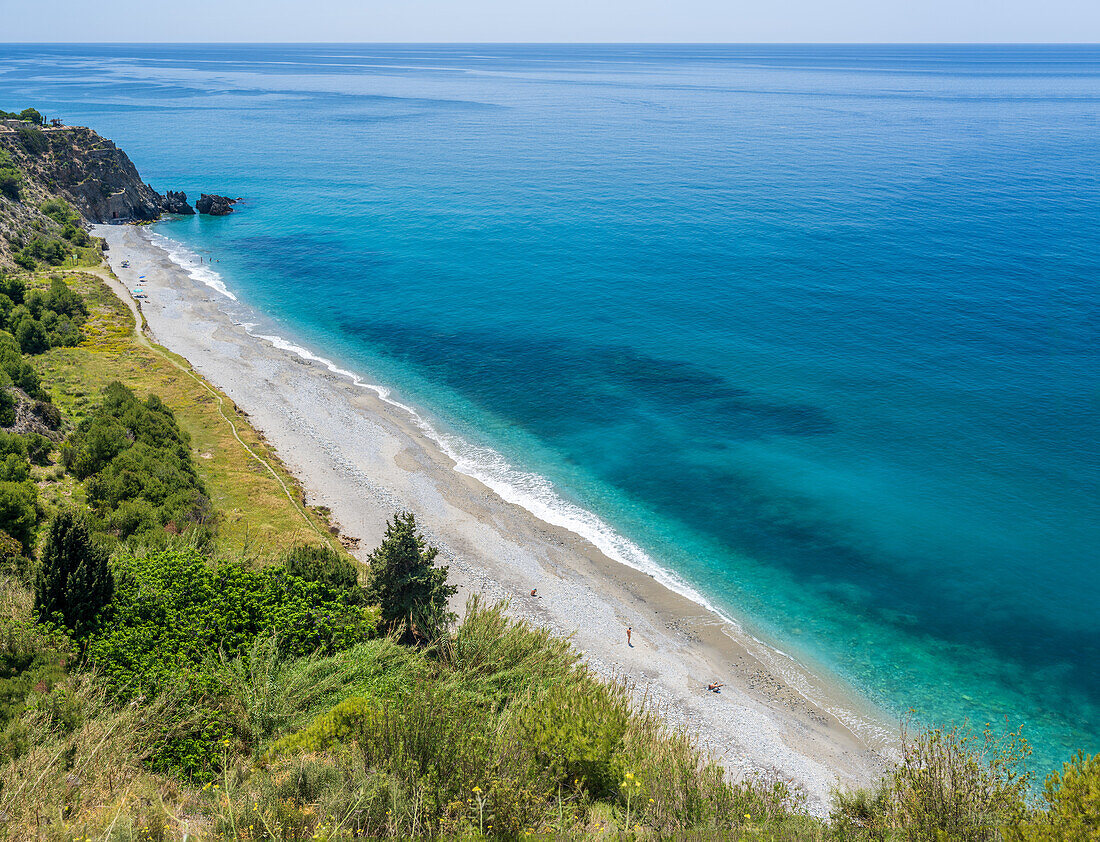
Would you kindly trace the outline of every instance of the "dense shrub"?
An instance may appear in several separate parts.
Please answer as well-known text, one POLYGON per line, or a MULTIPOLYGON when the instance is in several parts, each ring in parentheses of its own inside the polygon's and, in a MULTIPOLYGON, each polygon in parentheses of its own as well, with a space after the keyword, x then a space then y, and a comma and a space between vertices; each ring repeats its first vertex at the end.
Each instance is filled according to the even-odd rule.
POLYGON ((14 201, 20 201, 22 182, 22 175, 20 171, 15 165, 6 150, 0 149, 0 193, 14 201))
POLYGON ((35 583, 35 613, 40 621, 58 620, 81 639, 95 628, 101 613, 113 596, 115 584, 106 553, 94 543, 84 516, 73 509, 62 509, 51 519, 35 583))
POLYGON ((29 554, 33 544, 34 532, 39 517, 37 488, 31 481, 0 481, 0 529, 19 541, 25 553, 29 554))
POLYGON ((0 427, 10 427, 14 425, 16 420, 16 401, 14 397, 6 387, 10 384, 10 380, 4 373, 0 372, 0 427))
MULTIPOLYGON (((91 241, 86 231, 81 226, 81 217, 65 200, 59 197, 50 197, 41 204, 40 209, 42 213, 61 226, 61 237, 75 246, 82 247, 88 246, 91 241)), ((31 255, 40 259, 45 259, 32 253, 31 255)), ((59 247, 64 248, 63 242, 59 247)))
POLYGON ((349 592, 349 599, 361 600, 364 596, 359 584, 357 568, 350 560, 333 549, 303 544, 292 549, 284 556, 284 565, 291 574, 308 581, 323 583, 337 590, 349 592))
POLYGON ((517 728, 521 742, 530 748, 532 759, 542 774, 548 774, 555 785, 582 786, 597 797, 613 795, 626 770, 616 768, 615 759, 622 752, 624 738, 632 712, 630 704, 622 694, 607 686, 588 682, 569 684, 554 684, 543 693, 528 699, 518 712, 517 728))
POLYGON ((1043 796, 1047 809, 1014 827, 1008 835, 1011 839, 1025 840, 1029 842, 1059 842, 1063 840, 1100 840, 1100 753, 1091 756, 1079 751, 1062 769, 1052 772, 1045 782, 1043 796))
POLYGON ((8 295, 0 294, 0 315, 9 332, 14 335, 22 352, 28 354, 42 353, 52 347, 75 346, 83 340, 81 328, 88 315, 87 306, 80 295, 68 287, 62 279, 54 277, 48 292, 35 290, 25 295, 19 290, 19 304, 8 295))
POLYGON ((41 262, 56 266, 61 265, 67 257, 68 251, 65 243, 60 239, 35 235, 15 256, 16 262, 24 268, 33 270, 41 262))
POLYGON ((209 565, 197 551, 179 550, 126 556, 116 561, 116 591, 108 623, 88 647, 88 654, 110 684, 120 692, 154 691, 171 684, 181 674, 194 675, 199 685, 212 686, 213 675, 206 659, 221 650, 228 658, 247 654, 257 637, 278 629, 280 653, 293 658, 318 652, 328 654, 351 647, 375 633, 376 613, 348 602, 344 594, 322 584, 303 580, 276 566, 253 571, 239 564, 209 565))
POLYGON ((383 622, 406 640, 425 639, 436 636, 454 616, 447 611, 447 599, 457 591, 455 587, 447 584, 447 566, 435 567, 434 562, 439 549, 427 545, 418 531, 414 515, 409 512, 400 512, 388 523, 382 543, 370 554, 366 588, 368 601, 381 607, 383 622))
MULTIPOLYGON (((49 464, 49 457, 54 448, 54 444, 49 438, 37 433, 29 433, 21 437, 25 445, 28 460, 34 465, 45 466, 49 464)), ((51 409, 57 409, 50 405, 51 409)))
POLYGON ((40 211, 61 225, 79 220, 79 216, 65 200, 59 197, 49 197, 40 206, 40 211))
MULTIPOLYGON (((65 677, 73 649, 68 639, 57 631, 35 624, 28 615, 0 615, 0 759, 11 760, 23 754, 34 736, 20 720, 24 712, 65 677)), ((12 599, 20 603, 25 593, 9 581, 0 585, 5 591, 5 602, 12 599)))
POLYGON ((26 577, 28 558, 21 543, 0 529, 0 574, 12 576, 20 581, 26 577))
POLYGON ((28 395, 44 403, 48 403, 49 397, 42 387, 39 376, 32 365, 23 358, 22 352, 17 341, 10 333, 0 330, 0 368, 9 379, 11 383, 19 388, 28 395))
POLYGON ((833 825, 847 838, 889 839, 894 830, 902 830, 906 840, 998 840, 1008 826, 1022 822, 1029 814, 1028 796, 1031 776, 1021 768, 1031 749, 1018 732, 998 735, 988 728, 979 734, 965 727, 919 729, 915 734, 903 730, 901 761, 876 790, 838 794, 832 816, 833 825))
POLYGON ((62 458, 65 465, 78 479, 84 480, 88 500, 105 526, 123 538, 173 524, 178 531, 192 526, 208 531, 213 527, 213 512, 192 460, 188 434, 180 429, 171 410, 155 395, 141 401, 127 388, 116 382, 105 387, 102 404, 81 422, 62 447, 62 458))

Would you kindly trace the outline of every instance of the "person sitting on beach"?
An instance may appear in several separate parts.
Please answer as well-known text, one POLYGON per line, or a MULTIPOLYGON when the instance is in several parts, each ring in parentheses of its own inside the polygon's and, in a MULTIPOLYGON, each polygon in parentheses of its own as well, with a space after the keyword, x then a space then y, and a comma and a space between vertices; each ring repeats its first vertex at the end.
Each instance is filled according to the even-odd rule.
POLYGON ((532 589, 530 593, 531 597, 537 597, 537 589, 532 589))
POLYGON ((720 688, 724 686, 724 683, 715 682, 707 685, 707 690, 716 693, 720 693, 720 688))

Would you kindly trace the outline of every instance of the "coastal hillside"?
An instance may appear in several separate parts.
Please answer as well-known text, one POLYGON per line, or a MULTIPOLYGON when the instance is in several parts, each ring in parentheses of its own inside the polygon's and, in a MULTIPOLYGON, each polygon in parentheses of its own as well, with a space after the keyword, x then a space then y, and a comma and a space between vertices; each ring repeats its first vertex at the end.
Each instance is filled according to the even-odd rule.
MULTIPOLYGON (((0 266, 34 268, 39 262, 54 265, 99 259, 83 249, 102 247, 102 243, 93 243, 83 229, 89 223, 150 222, 167 213, 195 214, 184 193, 169 191, 162 196, 144 182, 125 152, 90 128, 64 125, 58 120, 47 122, 38 111, 30 107, 18 113, 0 112, 0 266)), ((231 212, 234 201, 226 197, 203 194, 196 203, 199 212, 222 216, 231 212)))
POLYGON ((40 125, 36 113, 29 119, 0 119, 0 266, 14 266, 21 255, 24 267, 40 260, 58 265, 71 257, 74 250, 93 245, 78 223, 103 222, 115 219, 151 220, 160 216, 165 200, 143 182, 129 158, 110 141, 88 128, 40 125))
MULTIPOLYGON (((1100 826, 1100 758, 1081 755, 1050 776, 1040 796, 1023 766, 1029 747, 1016 731, 919 728, 904 736, 898 764, 872 789, 836 793, 828 815, 809 813, 799 787, 775 773, 736 775, 622 682, 597 676, 570 641, 509 616, 508 606, 473 597, 455 613, 450 570, 412 512, 394 511, 379 544, 361 561, 349 554, 326 510, 312 505, 273 449, 228 397, 148 335, 143 314, 91 241, 56 264, 21 245, 0 273, 0 758, 0 840, 125 840, 580 839, 909 840, 1090 839, 1100 826)), ((47 190, 40 171, 9 153, 29 191, 26 222, 8 221, 72 243, 93 213, 74 190, 47 190)), ((108 191, 81 159, 81 190, 108 191)), ((52 171, 66 172, 60 140, 52 171)))

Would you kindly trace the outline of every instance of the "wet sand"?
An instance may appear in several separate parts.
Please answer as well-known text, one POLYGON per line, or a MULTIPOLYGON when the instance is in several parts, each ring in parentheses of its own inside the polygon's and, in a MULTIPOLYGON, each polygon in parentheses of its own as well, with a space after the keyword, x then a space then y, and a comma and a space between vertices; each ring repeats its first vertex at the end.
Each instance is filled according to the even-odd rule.
POLYGON ((667 588, 651 576, 620 563, 577 534, 544 521, 456 469, 456 463, 425 432, 415 415, 323 365, 252 335, 228 314, 242 307, 196 279, 151 242, 148 228, 99 225, 93 233, 108 238, 110 264, 127 289, 142 287, 149 297, 141 303, 153 339, 184 358, 244 410, 300 481, 311 504, 329 507, 343 534, 359 539, 360 560, 380 541, 387 519, 400 509, 412 510, 460 589, 453 603, 458 613, 471 594, 510 601, 510 613, 571 637, 594 671, 631 682, 647 705, 656 705, 673 726, 685 728, 737 778, 769 770, 802 787, 815 814, 826 811, 831 788, 865 785, 881 774, 895 736, 891 723, 844 687, 817 676, 704 607, 667 588), (720 695, 705 690, 711 680, 726 682, 720 695), (626 627, 633 627, 632 647, 626 641, 626 627))

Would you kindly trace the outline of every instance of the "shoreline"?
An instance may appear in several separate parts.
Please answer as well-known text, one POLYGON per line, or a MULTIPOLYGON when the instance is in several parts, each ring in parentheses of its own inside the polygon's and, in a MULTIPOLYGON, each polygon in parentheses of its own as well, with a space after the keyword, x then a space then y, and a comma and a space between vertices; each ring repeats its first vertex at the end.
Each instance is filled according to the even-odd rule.
POLYGON ((223 306, 237 302, 232 293, 193 277, 142 229, 129 226, 97 226, 93 233, 109 240, 111 267, 128 288, 141 285, 150 297, 141 304, 152 336, 222 390, 246 413, 302 484, 310 504, 327 506, 344 534, 360 540, 354 555, 361 559, 379 542, 386 522, 399 508, 414 511, 426 537, 437 546, 459 590, 452 605, 460 612, 467 597, 478 592, 490 600, 510 599, 509 613, 571 638, 589 666, 605 677, 623 677, 675 727, 684 727, 736 777, 770 770, 804 788, 811 812, 825 813, 831 788, 867 785, 882 772, 895 735, 887 721, 849 690, 810 673, 789 657, 744 633, 737 624, 662 583, 654 575, 614 559, 585 537, 540 518, 458 467, 455 457, 423 428, 425 422, 413 411, 353 375, 284 340, 253 334, 227 316, 223 306), (727 683, 721 696, 705 692, 711 679, 727 683), (627 647, 625 628, 634 627, 633 646, 627 647))

